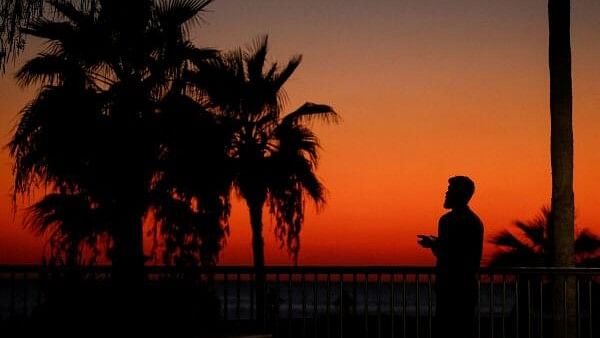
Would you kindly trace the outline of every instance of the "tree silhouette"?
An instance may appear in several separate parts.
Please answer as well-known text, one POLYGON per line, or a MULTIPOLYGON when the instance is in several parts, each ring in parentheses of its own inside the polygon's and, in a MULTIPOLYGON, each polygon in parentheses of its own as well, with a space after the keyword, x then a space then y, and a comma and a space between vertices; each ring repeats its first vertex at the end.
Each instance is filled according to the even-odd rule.
MULTIPOLYGON (((552 198, 551 205, 553 222, 549 232, 552 245, 552 266, 563 267, 569 267, 574 265, 574 204, 573 181, 573 140, 572 117, 572 85, 570 20, 571 12, 570 0, 548 0, 549 49, 550 96, 551 140, 552 198)), ((553 303, 554 333, 556 337, 576 337, 576 314, 576 288, 575 281, 571 278, 559 278, 555 281, 553 303)))
MULTIPOLYGON (((491 266, 508 266, 543 267, 548 266, 552 258, 551 245, 548 233, 552 223, 551 213, 548 208, 543 208, 541 214, 537 217, 529 221, 516 221, 514 225, 518 231, 518 236, 507 230, 503 230, 492 236, 489 242, 497 246, 499 250, 494 253, 491 258, 489 264, 491 266)), ((600 237, 593 233, 587 229, 583 229, 578 233, 574 242, 576 261, 577 266, 597 266, 600 262, 600 237)))
MULTIPOLYGON (((143 277, 143 218, 155 203, 150 194, 157 176, 162 173, 161 155, 167 151, 162 132, 166 99, 174 88, 173 83, 189 64, 187 60, 215 54, 194 47, 187 38, 188 28, 198 21, 198 15, 211 0, 165 2, 159 5, 149 1, 122 2, 106 0, 94 2, 95 6, 82 10, 64 1, 49 2, 60 19, 38 19, 22 32, 48 41, 46 50, 27 62, 17 73, 17 79, 22 86, 41 84, 40 92, 23 110, 9 146, 14 161, 15 196, 28 193, 42 185, 61 196, 52 200, 52 206, 34 218, 41 228, 50 222, 42 219, 54 215, 54 210, 71 210, 68 204, 75 199, 88 206, 85 210, 97 212, 107 216, 99 219, 105 223, 98 229, 107 229, 112 239, 111 255, 115 278, 124 283, 138 283, 143 277)), ((62 230, 74 228, 73 221, 85 217, 69 219, 65 216, 55 238, 74 238, 62 230)), ((91 225, 79 224, 83 229, 91 225)))
POLYGON ((25 221, 28 227, 39 235, 46 235, 48 239, 47 247, 50 265, 66 265, 71 267, 83 265, 94 264, 96 260, 102 253, 109 250, 111 243, 105 215, 102 214, 100 209, 94 207, 90 202, 87 197, 82 194, 71 194, 64 192, 48 194, 29 208, 25 221))
MULTIPOLYGON (((508 230, 503 230, 490 237, 489 242, 495 245, 498 249, 490 258, 489 265, 496 267, 548 267, 552 261, 552 243, 548 233, 552 227, 552 216, 549 208, 542 208, 541 213, 536 217, 528 221, 516 221, 514 224, 516 232, 512 232, 508 230)), ((555 296, 551 287, 543 287, 544 281, 544 275, 526 275, 519 276, 519 282, 517 292, 522 296, 518 304, 519 310, 513 315, 519 315, 520 322, 527 322, 529 314, 528 309, 535 308, 534 312, 539 311, 534 304, 540 304, 543 298, 548 298, 547 304, 551 304, 550 298, 555 296), (531 295, 526 298, 522 295, 531 295)), ((576 260, 576 265, 580 267, 600 267, 600 237, 586 228, 578 232, 574 241, 574 249, 576 260)), ((522 335, 527 335, 527 328, 524 324, 519 330, 522 335)), ((561 287, 560 291, 565 292, 561 287)))
MULTIPOLYGON (((150 193, 155 216, 159 222, 155 226, 154 234, 160 234, 165 246, 162 254, 164 263, 180 265, 195 265, 199 262, 205 265, 215 264, 229 230, 228 220, 231 208, 229 199, 232 183, 231 167, 227 152, 231 131, 230 127, 207 110, 204 105, 183 94, 173 92, 164 101, 161 133, 164 149, 159 161, 161 169, 150 193)), ((200 60, 193 58, 198 62, 207 58, 200 54, 200 60)))
POLYGON ((277 63, 267 65, 268 40, 266 36, 257 40, 253 46, 245 51, 240 49, 225 54, 217 61, 198 65, 199 71, 190 77, 193 84, 211 100, 213 111, 233 128, 228 151, 231 162, 233 183, 249 209, 252 232, 253 259, 256 272, 257 311, 260 321, 264 313, 264 269, 263 208, 268 205, 268 211, 276 220, 275 235, 295 259, 300 248, 299 236, 304 218, 305 202, 307 198, 320 205, 324 202, 324 189, 315 172, 318 162, 319 143, 316 135, 305 122, 315 119, 331 122, 338 121, 338 115, 327 105, 306 103, 295 111, 283 116, 282 111, 285 105, 285 93, 282 87, 300 64, 301 56, 294 57, 281 69, 277 63))

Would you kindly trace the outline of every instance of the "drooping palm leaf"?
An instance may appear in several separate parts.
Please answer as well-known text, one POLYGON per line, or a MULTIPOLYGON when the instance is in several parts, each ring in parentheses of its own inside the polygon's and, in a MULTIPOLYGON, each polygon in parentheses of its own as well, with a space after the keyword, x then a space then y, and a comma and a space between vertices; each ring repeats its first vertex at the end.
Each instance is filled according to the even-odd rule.
POLYGON ((314 120, 319 120, 328 123, 337 123, 341 120, 339 116, 333 109, 333 108, 327 105, 311 103, 312 102, 306 102, 296 110, 291 113, 287 114, 282 120, 282 124, 294 124, 313 121, 314 120))

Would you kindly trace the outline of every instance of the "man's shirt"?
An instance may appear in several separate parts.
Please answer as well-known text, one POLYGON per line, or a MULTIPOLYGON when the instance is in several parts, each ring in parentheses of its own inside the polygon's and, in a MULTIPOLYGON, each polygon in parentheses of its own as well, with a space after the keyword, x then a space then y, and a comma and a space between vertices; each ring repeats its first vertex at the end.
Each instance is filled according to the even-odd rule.
POLYGON ((467 207, 453 209, 441 217, 438 224, 438 238, 435 253, 437 257, 437 268, 438 278, 449 278, 458 282, 463 277, 467 277, 471 275, 475 275, 479 268, 482 255, 483 241, 483 225, 478 216, 467 207))

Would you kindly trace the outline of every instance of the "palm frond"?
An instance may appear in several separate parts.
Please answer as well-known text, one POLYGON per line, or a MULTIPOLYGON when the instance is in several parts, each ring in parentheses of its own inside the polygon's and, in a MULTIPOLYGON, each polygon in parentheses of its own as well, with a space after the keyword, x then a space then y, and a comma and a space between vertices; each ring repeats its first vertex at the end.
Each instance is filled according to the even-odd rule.
POLYGON ((335 112, 331 106, 306 102, 295 111, 285 116, 282 120, 282 124, 293 124, 305 122, 309 122, 315 120, 319 120, 323 121, 327 123, 340 123, 340 116, 335 112))
POLYGON ((182 53, 185 58, 196 64, 203 64, 207 62, 211 62, 217 60, 219 56, 219 50, 212 48, 197 48, 192 45, 188 45, 182 53))
MULTIPOLYGON (((491 264, 501 265, 506 266, 510 261, 510 266, 541 266, 549 264, 550 260, 550 241, 547 235, 548 230, 551 225, 551 211, 544 207, 540 215, 532 220, 525 222, 517 221, 513 224, 524 234, 523 239, 517 237, 506 230, 504 230, 492 237, 489 241, 497 246, 501 249, 493 254, 491 264)), ((584 229, 576 235, 574 246, 577 263, 578 266, 589 266, 592 264, 597 264, 598 250, 600 247, 600 237, 599 237, 587 229, 584 229)))
POLYGON ((245 62, 247 69, 248 76, 248 80, 250 83, 263 81, 263 71, 266 61, 266 57, 268 49, 268 36, 266 35, 256 39, 253 45, 249 50, 249 53, 246 55, 245 62))
POLYGON ((167 29, 177 29, 181 28, 186 32, 193 26, 202 22, 201 13, 205 11, 207 6, 215 0, 164 0, 157 3, 156 8, 158 19, 165 27, 167 29))
POLYGON ((33 36, 39 38, 51 41, 62 41, 67 37, 71 37, 75 33, 74 28, 70 23, 66 22, 58 22, 46 19, 39 19, 32 23, 28 26, 21 29, 22 33, 33 36))
POLYGON ((302 59, 302 55, 296 55, 291 58, 286 66, 279 72, 273 75, 273 87, 277 89, 281 89, 284 84, 292 75, 301 63, 302 59))
POLYGON ((76 6, 72 2, 61 0, 53 0, 48 2, 53 9, 61 16, 68 19, 73 23, 77 25, 90 24, 90 15, 76 6))
POLYGON ((93 264, 99 255, 107 252, 101 250, 102 240, 108 231, 108 226, 101 212, 93 208, 89 199, 83 193, 69 193, 49 193, 27 210, 27 215, 24 220, 26 227, 38 235, 47 237, 51 247, 50 258, 56 260, 66 256, 71 265, 83 257, 86 251, 89 255, 89 263, 93 264))
POLYGON ((63 81, 67 80, 85 85, 86 75, 82 72, 81 68, 61 56, 43 53, 25 63, 18 71, 15 76, 19 85, 23 87, 26 87, 39 82, 43 85, 58 85, 63 81))
POLYGON ((513 234, 506 230, 503 230, 493 236, 492 236, 489 242, 497 246, 504 247, 508 249, 520 250, 525 251, 534 251, 534 247, 524 242, 518 238, 513 234))
POLYGON ((519 221, 515 221, 515 226, 522 231, 527 239, 531 241, 531 243, 535 246, 541 247, 545 244, 546 240, 546 234, 545 236, 546 228, 543 223, 533 222, 529 222, 527 223, 519 221))
POLYGON ((593 233, 588 229, 582 229, 576 237, 574 245, 575 245, 575 253, 578 255, 587 255, 596 253, 600 248, 600 237, 593 233))
POLYGON ((299 156, 303 156, 307 155, 312 167, 316 168, 318 161, 318 152, 320 145, 317 137, 312 130, 301 125, 287 124, 281 123, 274 131, 274 136, 277 141, 277 145, 274 148, 277 155, 285 159, 293 159, 299 156))

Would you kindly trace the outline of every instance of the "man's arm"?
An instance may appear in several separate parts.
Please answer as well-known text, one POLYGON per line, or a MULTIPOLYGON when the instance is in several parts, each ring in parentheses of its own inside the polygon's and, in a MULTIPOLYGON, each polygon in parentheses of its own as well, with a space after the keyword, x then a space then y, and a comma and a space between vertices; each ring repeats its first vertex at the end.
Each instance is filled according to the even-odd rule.
POLYGON ((418 235, 417 237, 419 238, 418 242, 422 247, 431 249, 433 254, 437 257, 438 251, 438 239, 436 236, 426 235, 418 235))

